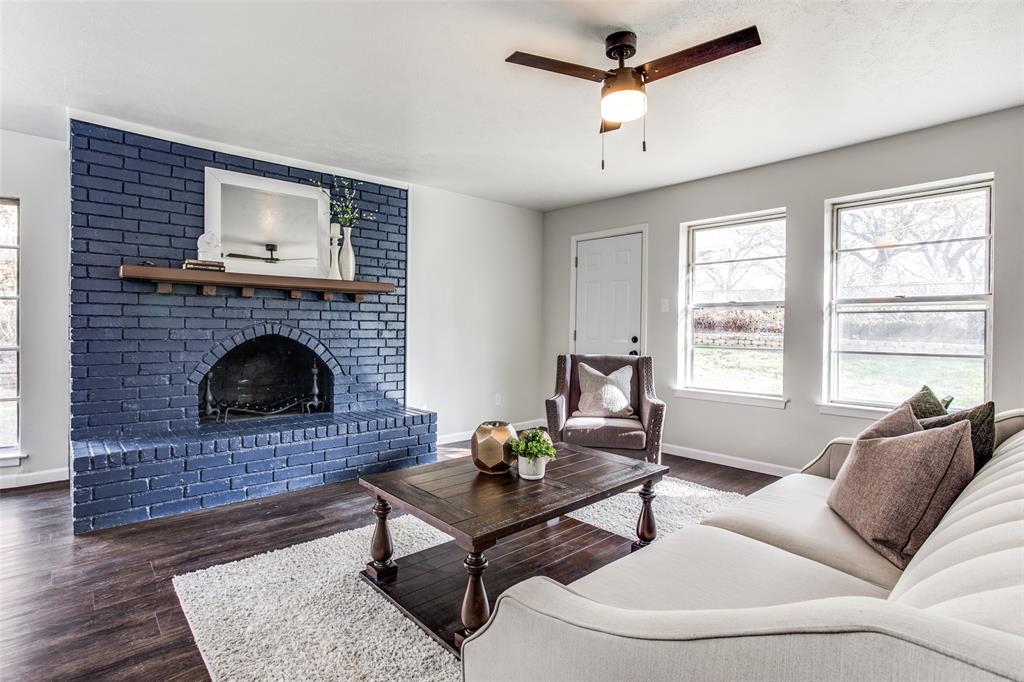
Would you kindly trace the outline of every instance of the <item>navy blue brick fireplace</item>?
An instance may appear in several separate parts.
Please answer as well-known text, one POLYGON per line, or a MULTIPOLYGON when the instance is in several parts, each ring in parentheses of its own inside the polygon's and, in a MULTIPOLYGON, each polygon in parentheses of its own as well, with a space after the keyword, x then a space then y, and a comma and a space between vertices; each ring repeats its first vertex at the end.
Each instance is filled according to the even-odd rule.
MULTIPOLYGON (((154 283, 120 279, 120 265, 144 263, 175 268, 196 255, 196 240, 203 231, 204 168, 208 166, 327 187, 344 178, 195 147, 83 122, 71 121, 72 242, 71 247, 71 423, 74 529, 78 533, 349 479, 367 473, 436 460, 436 415, 404 407, 407 195, 404 189, 351 180, 364 216, 352 232, 360 279, 395 283, 395 294, 370 295, 360 304, 339 297, 326 302, 310 291, 293 300, 286 291, 257 289, 252 297, 241 297, 237 289, 219 288, 213 296, 203 295, 197 286, 175 284, 170 294, 156 293, 154 283), (222 420, 204 410, 207 387, 223 381, 220 367, 243 350, 258 347, 269 358, 275 342, 302 356, 303 367, 316 368, 321 406, 313 412, 222 420)), ((304 368, 296 380, 304 391, 312 380, 304 368)))

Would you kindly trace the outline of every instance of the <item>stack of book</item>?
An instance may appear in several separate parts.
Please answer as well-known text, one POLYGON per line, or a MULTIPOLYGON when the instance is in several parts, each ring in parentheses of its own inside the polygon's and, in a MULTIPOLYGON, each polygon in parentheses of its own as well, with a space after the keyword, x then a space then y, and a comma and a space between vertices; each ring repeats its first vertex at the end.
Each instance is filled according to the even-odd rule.
POLYGON ((220 261, 192 259, 188 259, 182 264, 182 269, 187 270, 198 270, 223 272, 225 269, 224 263, 220 261))

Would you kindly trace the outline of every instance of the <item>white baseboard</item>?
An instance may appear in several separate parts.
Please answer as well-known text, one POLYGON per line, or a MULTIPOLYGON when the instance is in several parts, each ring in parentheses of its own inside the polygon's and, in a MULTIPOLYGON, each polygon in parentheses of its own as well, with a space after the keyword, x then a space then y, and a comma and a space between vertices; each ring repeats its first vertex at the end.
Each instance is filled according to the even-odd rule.
MULTIPOLYGON (((474 430, 469 431, 440 434, 437 441, 438 445, 441 445, 468 440, 472 437, 474 430)), ((547 422, 544 418, 512 423, 513 427, 519 430, 541 426, 546 426, 547 422)))
POLYGON ((56 468, 36 472, 5 474, 0 475, 0 489, 9 489, 58 481, 69 480, 69 473, 67 468, 56 468))
POLYGON ((691 448, 667 443, 662 443, 662 452, 669 454, 731 467, 778 476, 785 476, 799 471, 799 469, 745 458, 691 448))

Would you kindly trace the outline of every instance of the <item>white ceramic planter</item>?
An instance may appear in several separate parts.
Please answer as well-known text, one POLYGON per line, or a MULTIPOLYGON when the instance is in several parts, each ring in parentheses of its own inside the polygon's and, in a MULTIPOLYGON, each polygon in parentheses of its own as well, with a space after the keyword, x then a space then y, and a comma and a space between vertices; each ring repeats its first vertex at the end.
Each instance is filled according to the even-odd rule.
POLYGON ((518 459, 518 474, 520 478, 528 480, 538 480, 544 477, 546 468, 547 458, 537 458, 532 460, 519 456, 518 459))

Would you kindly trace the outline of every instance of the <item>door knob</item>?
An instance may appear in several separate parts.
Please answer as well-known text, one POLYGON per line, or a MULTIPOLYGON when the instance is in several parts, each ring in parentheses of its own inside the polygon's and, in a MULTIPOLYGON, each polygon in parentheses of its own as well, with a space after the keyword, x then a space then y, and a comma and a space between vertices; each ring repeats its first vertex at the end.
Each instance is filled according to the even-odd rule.
POLYGON ((633 356, 637 356, 638 354, 639 353, 635 350, 633 350, 629 352, 629 355, 633 356))
POLYGON ((638 343, 638 337, 634 335, 631 339, 632 343, 638 343))

